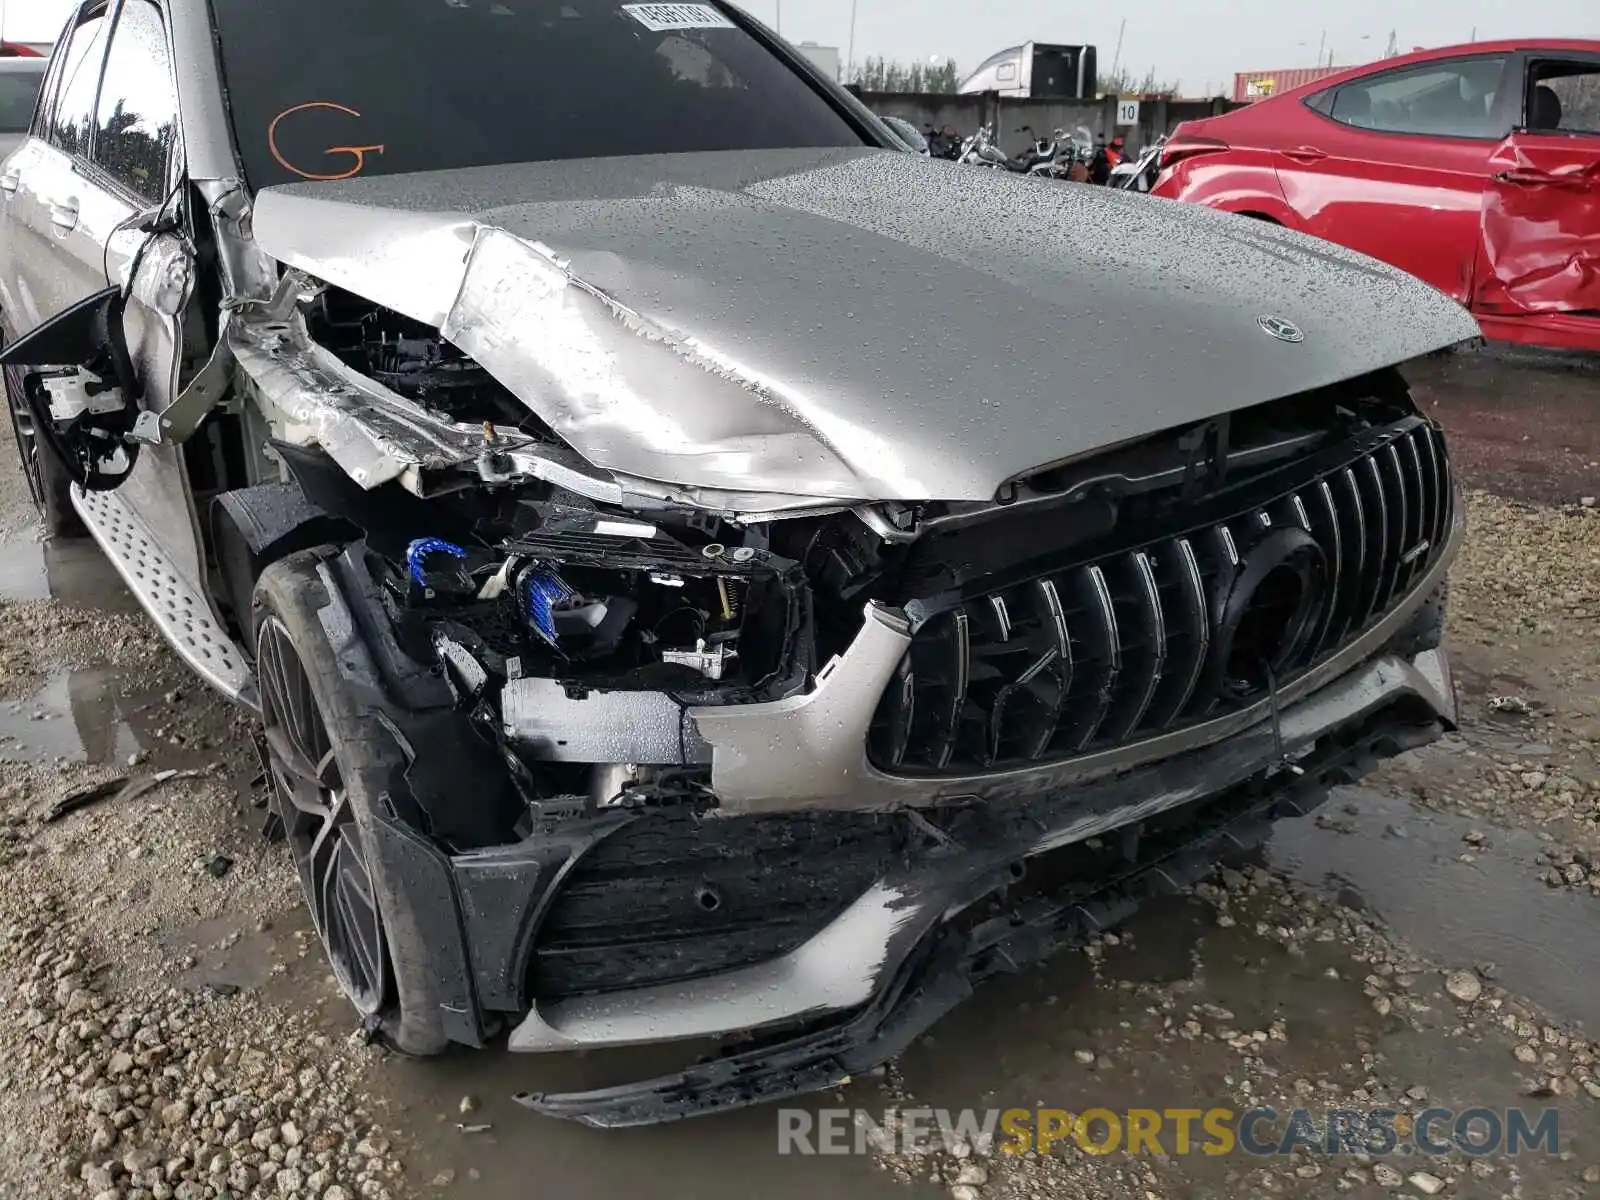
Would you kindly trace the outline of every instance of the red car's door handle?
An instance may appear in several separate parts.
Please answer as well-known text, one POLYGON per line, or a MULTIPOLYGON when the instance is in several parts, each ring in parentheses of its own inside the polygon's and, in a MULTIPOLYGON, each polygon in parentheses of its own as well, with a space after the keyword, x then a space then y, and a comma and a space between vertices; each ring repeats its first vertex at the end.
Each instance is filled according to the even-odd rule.
POLYGON ((1285 157, 1304 163, 1311 163, 1325 159, 1328 155, 1316 147, 1308 146, 1300 146, 1282 151, 1285 157))
POLYGON ((1495 175, 1496 181, 1522 185, 1544 185, 1583 190, 1595 187, 1600 182, 1600 178, 1586 173, 1570 175, 1557 175, 1532 169, 1511 169, 1495 175))

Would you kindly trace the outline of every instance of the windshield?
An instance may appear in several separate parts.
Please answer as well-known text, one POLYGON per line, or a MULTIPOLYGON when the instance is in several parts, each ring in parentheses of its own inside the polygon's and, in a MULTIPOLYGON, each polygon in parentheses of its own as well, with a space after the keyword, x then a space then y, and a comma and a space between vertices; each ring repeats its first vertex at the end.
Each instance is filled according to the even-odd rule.
POLYGON ((42 61, 38 69, 0 69, 0 134, 24 133, 29 129, 44 73, 42 61))
POLYGON ((861 145, 867 140, 817 91, 720 10, 707 4, 623 3, 611 0, 212 0, 237 147, 250 184, 257 187, 306 179, 333 179, 555 159, 677 152, 861 145))

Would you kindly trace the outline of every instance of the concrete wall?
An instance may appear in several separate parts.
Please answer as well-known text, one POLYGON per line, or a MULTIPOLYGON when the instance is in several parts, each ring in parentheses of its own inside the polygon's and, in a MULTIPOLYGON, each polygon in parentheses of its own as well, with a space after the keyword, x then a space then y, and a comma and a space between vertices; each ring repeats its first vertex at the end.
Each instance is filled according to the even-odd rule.
POLYGON ((1070 132, 1079 125, 1087 127, 1094 136, 1109 139, 1121 133, 1129 150, 1136 150, 1153 139, 1171 131, 1179 122, 1219 114, 1242 106, 1222 98, 1202 100, 1144 100, 1140 107, 1140 125, 1136 128, 1119 128, 1115 122, 1117 102, 1113 96, 1097 101, 1008 99, 993 93, 978 95, 953 95, 862 92, 860 99, 875 111, 903 118, 919 128, 953 126, 963 137, 986 123, 993 123, 997 142, 1013 156, 1029 146, 1028 134, 1017 131, 1024 123, 1045 137, 1058 127, 1070 132))

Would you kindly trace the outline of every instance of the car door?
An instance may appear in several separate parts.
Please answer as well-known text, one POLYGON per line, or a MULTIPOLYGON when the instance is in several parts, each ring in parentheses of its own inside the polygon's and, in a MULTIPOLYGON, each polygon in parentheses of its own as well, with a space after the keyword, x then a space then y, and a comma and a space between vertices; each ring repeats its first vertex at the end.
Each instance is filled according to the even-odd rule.
POLYGON ((1465 55, 1368 74, 1311 96, 1305 103, 1317 120, 1305 142, 1279 149, 1276 169, 1287 203, 1301 216, 1303 230, 1399 266, 1465 304, 1470 299, 1478 242, 1483 189, 1494 148, 1509 132, 1515 115, 1513 55, 1465 55))
POLYGON ((84 243, 90 228, 69 216, 63 204, 80 191, 74 161, 87 159, 108 27, 105 4, 88 7, 63 36, 52 62, 30 137, 0 168, 0 203, 5 237, 0 238, 0 310, 7 340, 12 340, 105 284, 103 276, 86 288, 76 265, 93 252, 84 243))
MULTIPOLYGON (((171 44, 162 6, 154 0, 116 0, 96 103, 93 136, 87 161, 76 160, 81 213, 91 236, 74 242, 76 283, 84 296, 115 282, 129 293, 123 324, 130 356, 143 391, 139 404, 153 412, 166 408, 177 395, 183 345, 181 321, 194 281, 194 263, 182 237, 145 231, 156 211, 181 212, 184 155, 171 44)), ((158 540, 167 563, 199 593, 203 593, 204 567, 182 446, 147 445, 119 494, 158 540)))
MULTIPOLYGON (((145 231, 158 209, 180 210, 183 157, 175 77, 163 11, 154 0, 116 0, 110 5, 85 6, 62 65, 60 86, 51 103, 49 138, 29 140, 34 156, 21 166, 18 192, 32 216, 22 222, 28 244, 15 252, 15 291, 25 298, 7 320, 15 337, 113 283, 127 292, 123 326, 144 409, 161 411, 176 397, 183 344, 180 323, 194 280, 194 264, 183 237, 145 231)), ((144 446, 138 464, 118 493, 159 538, 164 555, 185 579, 198 582, 205 576, 181 446, 144 446)))
POLYGON ((1560 55, 1530 55, 1526 61, 1522 119, 1512 134, 1495 149, 1483 200, 1480 249, 1473 301, 1474 310, 1491 317, 1570 314, 1593 317, 1595 345, 1600 346, 1600 57, 1560 55))

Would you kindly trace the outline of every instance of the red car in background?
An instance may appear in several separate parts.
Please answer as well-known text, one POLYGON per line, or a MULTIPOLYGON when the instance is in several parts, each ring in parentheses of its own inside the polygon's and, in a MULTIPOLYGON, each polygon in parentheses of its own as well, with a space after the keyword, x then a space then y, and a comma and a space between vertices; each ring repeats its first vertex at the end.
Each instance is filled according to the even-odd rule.
POLYGON ((1396 265, 1449 294, 1472 311, 1489 338, 1600 352, 1600 41, 1552 40, 1479 43, 1414 53, 1338 73, 1227 114, 1178 125, 1163 152, 1155 194, 1263 219, 1336 242, 1396 265))

